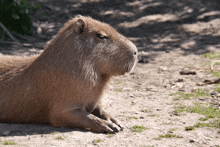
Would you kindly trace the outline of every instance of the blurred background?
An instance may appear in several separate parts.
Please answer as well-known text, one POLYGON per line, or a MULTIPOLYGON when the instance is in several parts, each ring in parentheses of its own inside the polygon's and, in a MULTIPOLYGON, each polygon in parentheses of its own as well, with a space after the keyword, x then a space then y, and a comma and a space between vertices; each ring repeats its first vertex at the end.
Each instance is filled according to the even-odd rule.
MULTIPOLYGON (((173 0, 175 1, 167 0, 61 0, 9 0, 1 0, 0 5, 0 21, 8 30, 21 44, 18 47, 1 26, 0 29, 0 52, 4 54, 29 54, 41 52, 45 46, 47 41, 54 37, 62 26, 69 20, 76 15, 86 15, 110 24, 114 27, 121 33, 126 36, 136 44, 140 52, 159 51, 164 51, 168 52, 177 49, 184 50, 186 54, 192 53, 197 54, 202 54, 210 51, 214 48, 219 48, 220 37, 220 1, 216 0, 173 0)), ((144 60, 140 58, 140 62, 144 62, 144 60)))

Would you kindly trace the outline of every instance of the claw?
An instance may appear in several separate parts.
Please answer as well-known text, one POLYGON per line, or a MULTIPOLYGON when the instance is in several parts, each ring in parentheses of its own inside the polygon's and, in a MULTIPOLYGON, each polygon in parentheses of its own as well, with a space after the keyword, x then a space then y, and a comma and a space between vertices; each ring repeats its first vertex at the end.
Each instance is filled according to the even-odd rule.
POLYGON ((116 128, 114 128, 114 132, 118 132, 120 131, 116 128))
POLYGON ((124 128, 120 125, 118 123, 119 128, 120 126, 120 131, 123 131, 124 128))

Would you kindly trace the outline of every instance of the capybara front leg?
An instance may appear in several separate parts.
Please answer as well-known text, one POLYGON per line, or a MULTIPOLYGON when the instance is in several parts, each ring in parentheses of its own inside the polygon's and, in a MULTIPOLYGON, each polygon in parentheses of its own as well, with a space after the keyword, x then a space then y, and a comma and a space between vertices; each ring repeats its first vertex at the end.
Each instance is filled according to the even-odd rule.
POLYGON ((75 111, 71 111, 59 114, 52 117, 51 118, 51 125, 59 127, 65 127, 80 128, 89 130, 100 133, 111 133, 118 132, 119 130, 118 126, 111 122, 101 119, 96 116, 85 111, 79 110, 73 110, 75 111))
POLYGON ((106 120, 115 124, 119 127, 120 127, 120 131, 124 130, 123 129, 123 127, 121 127, 121 126, 116 119, 115 119, 102 108, 103 107, 98 106, 92 111, 92 115, 93 114, 98 117, 102 119, 106 120))

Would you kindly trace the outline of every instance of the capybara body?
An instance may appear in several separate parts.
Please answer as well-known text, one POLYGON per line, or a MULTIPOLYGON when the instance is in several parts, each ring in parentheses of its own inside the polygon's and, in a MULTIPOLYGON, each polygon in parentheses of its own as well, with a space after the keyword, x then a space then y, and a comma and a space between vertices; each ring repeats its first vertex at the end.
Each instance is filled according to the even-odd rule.
POLYGON ((64 25, 56 37, 48 44, 43 53, 39 55, 28 57, 4 56, 0 56, 0 122, 13 123, 35 123, 50 124, 59 127, 74 127, 86 129, 98 132, 105 132, 110 133, 120 131, 120 126, 117 121, 104 110, 100 101, 109 81, 112 76, 121 75, 131 71, 135 64, 137 59, 137 49, 133 43, 119 33, 109 25, 93 19, 91 17, 77 16, 64 25))

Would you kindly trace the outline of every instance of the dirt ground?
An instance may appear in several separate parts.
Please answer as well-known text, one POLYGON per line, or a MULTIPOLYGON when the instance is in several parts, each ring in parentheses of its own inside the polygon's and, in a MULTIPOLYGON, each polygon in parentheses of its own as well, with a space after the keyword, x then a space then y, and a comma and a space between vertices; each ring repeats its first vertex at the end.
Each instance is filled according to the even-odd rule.
MULTIPOLYGON (((216 84, 202 84, 204 80, 215 80, 210 68, 211 63, 220 59, 220 53, 218 58, 211 59, 203 55, 212 52, 220 52, 220 2, 217 0, 177 0, 173 1, 167 0, 91 0, 32 0, 33 4, 40 2, 42 8, 36 12, 33 20, 35 35, 34 37, 20 38, 24 47, 8 44, 0 44, 0 53, 12 55, 24 55, 37 54, 42 52, 44 47, 49 40, 53 38, 66 21, 78 14, 91 16, 96 19, 109 23, 124 35, 134 42, 138 48, 139 52, 139 62, 132 73, 117 77, 112 80, 108 90, 105 95, 103 100, 106 110, 118 119, 124 127, 124 130, 114 135, 106 134, 100 134, 78 129, 60 128, 45 125, 25 124, 8 124, 4 123, 0 124, 0 146, 4 146, 11 141, 12 146, 70 146, 74 147, 79 146, 122 146, 131 147, 135 146, 146 147, 220 147, 220 123, 215 127, 200 127, 187 131, 186 127, 193 126, 202 122, 200 118, 205 116, 201 114, 188 112, 176 113, 177 106, 193 107, 197 103, 201 103, 205 105, 214 107, 217 112, 220 108, 220 94, 216 89, 216 84), (178 98, 173 94, 178 92, 191 93, 197 89, 206 89, 208 95, 191 97, 190 99, 178 98), (133 126, 143 127, 142 132, 134 131, 133 126), (180 74, 180 71, 192 71, 192 74, 186 75, 180 74)), ((214 71, 220 70, 220 65, 214 66, 214 71)), ((204 122, 210 123, 214 120, 210 119, 204 122)), ((219 120, 220 115, 216 116, 219 120)))

